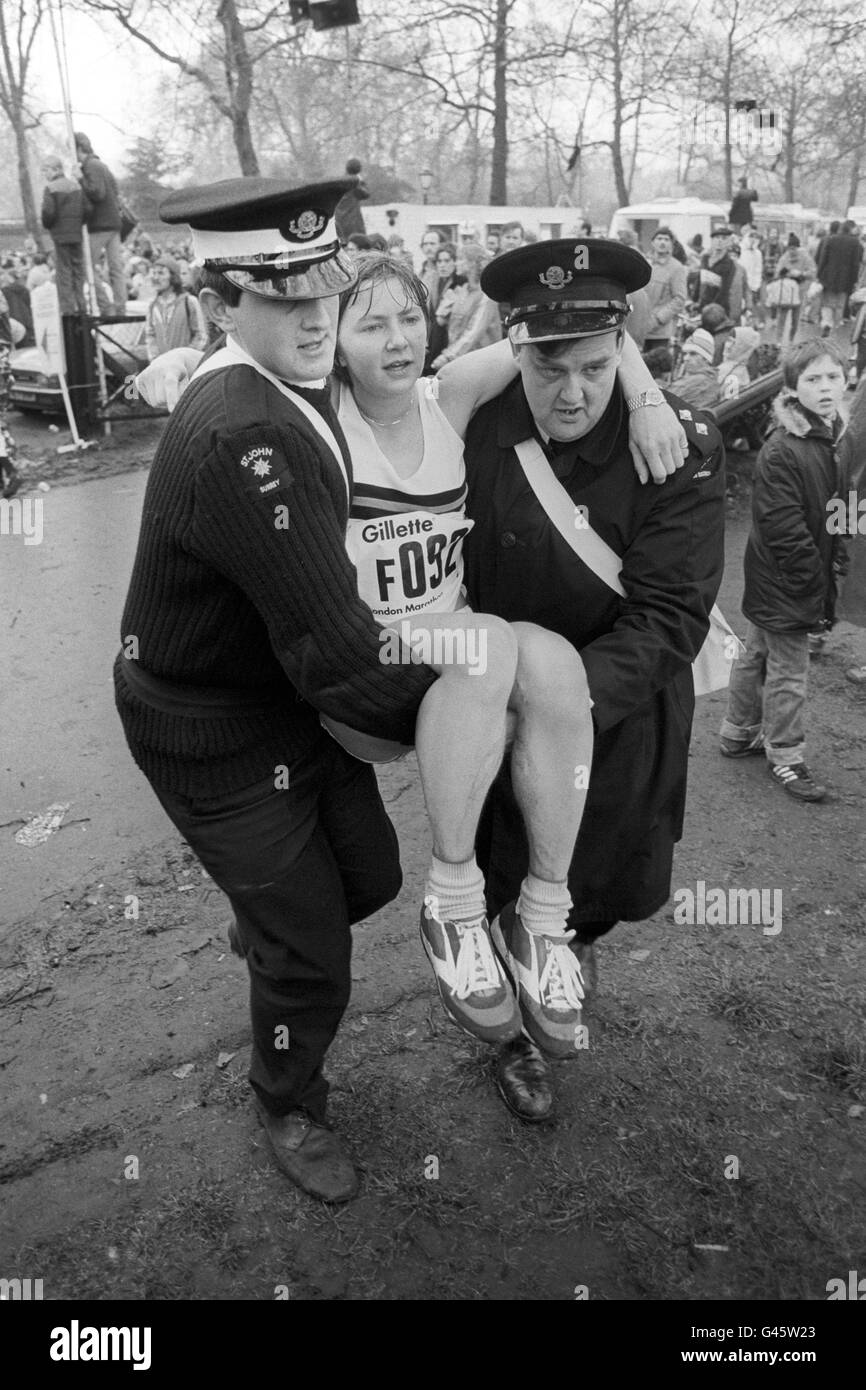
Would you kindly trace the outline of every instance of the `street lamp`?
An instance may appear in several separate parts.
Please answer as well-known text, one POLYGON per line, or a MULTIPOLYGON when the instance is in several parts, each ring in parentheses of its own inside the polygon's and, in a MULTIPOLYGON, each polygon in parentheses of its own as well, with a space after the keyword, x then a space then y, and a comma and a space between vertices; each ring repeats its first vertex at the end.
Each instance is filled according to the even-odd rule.
POLYGON ((428 195, 434 179, 434 174, 429 169, 425 168, 419 172, 419 182, 422 192, 422 202, 425 206, 428 202, 428 195))

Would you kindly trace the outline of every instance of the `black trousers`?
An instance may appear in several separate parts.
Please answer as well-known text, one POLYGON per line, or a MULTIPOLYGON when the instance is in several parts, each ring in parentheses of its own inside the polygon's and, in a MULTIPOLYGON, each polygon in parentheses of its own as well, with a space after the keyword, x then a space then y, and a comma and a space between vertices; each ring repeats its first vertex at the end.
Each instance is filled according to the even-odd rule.
POLYGON ((249 968, 253 1047, 249 1080, 268 1111, 280 1115, 302 1106, 316 1121, 324 1121, 328 1088, 322 1064, 347 1005, 350 993, 351 927, 395 898, 402 884, 397 837, 382 802, 373 768, 352 758, 325 733, 313 752, 288 768, 287 789, 277 789, 274 777, 220 798, 201 799, 156 792, 166 812, 218 886, 227 894, 235 913, 249 968))

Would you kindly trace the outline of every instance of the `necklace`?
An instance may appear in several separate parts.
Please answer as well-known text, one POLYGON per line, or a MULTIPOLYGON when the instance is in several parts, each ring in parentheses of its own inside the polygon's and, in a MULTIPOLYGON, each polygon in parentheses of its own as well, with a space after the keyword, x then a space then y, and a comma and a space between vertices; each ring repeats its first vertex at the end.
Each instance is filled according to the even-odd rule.
POLYGON ((356 401, 356 406, 363 419, 374 426, 385 427, 393 427, 402 423, 411 414, 415 407, 417 398, 413 394, 413 398, 407 410, 399 417, 396 420, 388 421, 379 420, 369 416, 363 411, 356 401))

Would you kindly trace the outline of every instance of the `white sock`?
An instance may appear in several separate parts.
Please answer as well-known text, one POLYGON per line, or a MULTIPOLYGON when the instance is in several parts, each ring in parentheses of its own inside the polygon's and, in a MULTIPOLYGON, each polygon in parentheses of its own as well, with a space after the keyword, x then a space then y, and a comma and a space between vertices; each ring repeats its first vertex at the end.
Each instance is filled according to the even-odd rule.
POLYGON ((553 936, 564 936, 567 931, 567 920, 572 904, 567 882, 553 882, 541 879, 530 873, 522 883, 516 908, 524 926, 530 934, 553 936))
POLYGON ((425 901, 435 917, 440 921, 471 921, 485 915, 485 881, 473 855, 469 860, 458 863, 443 861, 431 855, 431 866, 426 884, 425 901))

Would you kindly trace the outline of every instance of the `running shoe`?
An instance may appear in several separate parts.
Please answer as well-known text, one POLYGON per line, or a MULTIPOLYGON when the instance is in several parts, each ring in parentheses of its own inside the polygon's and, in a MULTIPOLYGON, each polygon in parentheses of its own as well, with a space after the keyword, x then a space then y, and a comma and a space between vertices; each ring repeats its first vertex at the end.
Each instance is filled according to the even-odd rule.
POLYGON ((542 1051, 556 1058, 576 1057, 579 1049, 579 1029, 582 1025, 582 1010, 585 993, 580 964, 569 946, 575 932, 559 936, 535 935, 527 932, 513 903, 506 906, 491 926, 491 938, 514 984, 526 1032, 542 1051))
POLYGON ((769 764, 769 773, 782 787, 793 798, 803 801, 817 802, 823 800, 826 795, 826 788, 815 782, 804 763, 797 763, 792 765, 783 765, 769 764))
POLYGON ((468 922, 440 921, 426 902, 421 910, 420 931, 423 946, 433 968, 440 997, 450 1019, 462 1029, 482 1041, 493 1043, 509 1042, 520 1034, 522 1025, 520 1011, 511 986, 492 946, 487 918, 483 916, 468 922))

